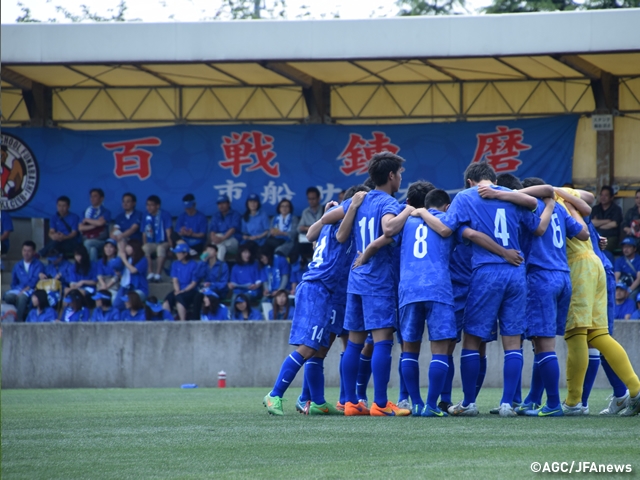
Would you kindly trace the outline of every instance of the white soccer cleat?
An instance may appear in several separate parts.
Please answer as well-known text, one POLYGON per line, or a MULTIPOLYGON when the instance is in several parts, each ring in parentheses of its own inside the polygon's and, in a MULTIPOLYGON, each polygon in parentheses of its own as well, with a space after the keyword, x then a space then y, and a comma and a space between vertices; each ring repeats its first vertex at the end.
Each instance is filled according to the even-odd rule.
POLYGON ((475 403, 471 403, 466 407, 462 405, 462 400, 457 404, 452 406, 448 408, 448 413, 453 416, 477 416, 479 413, 478 409, 475 403))
POLYGON ((502 417, 516 417, 517 415, 511 404, 507 403, 502 403, 499 408, 499 416, 502 417))
POLYGON ((607 408, 603 409, 600 413, 600 415, 616 415, 628 406, 629 401, 630 397, 628 389, 623 397, 615 397, 614 395, 610 395, 608 398, 610 402, 607 408))
MULTIPOLYGON (((581 402, 574 406, 570 406, 566 404, 566 401, 562 401, 562 409, 565 416, 581 416, 585 415, 585 410, 581 402)), ((586 408, 587 415, 589 414, 588 407, 586 408)))
POLYGON ((411 410, 412 408, 411 404, 408 399, 403 399, 397 403, 397 407, 403 409, 411 410))
POLYGON ((628 404, 626 408, 620 412, 619 416, 632 416, 640 414, 640 392, 634 397, 629 397, 628 404))

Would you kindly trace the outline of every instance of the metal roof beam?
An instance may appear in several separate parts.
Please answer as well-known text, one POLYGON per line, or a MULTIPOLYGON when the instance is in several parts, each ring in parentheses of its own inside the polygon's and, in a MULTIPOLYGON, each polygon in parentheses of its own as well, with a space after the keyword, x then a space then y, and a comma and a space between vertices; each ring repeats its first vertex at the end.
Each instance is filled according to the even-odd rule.
POLYGON ((561 62, 577 71, 581 73, 592 80, 597 80, 601 78, 603 71, 599 68, 577 55, 564 55, 560 56, 554 56, 555 59, 561 62))
POLYGON ((0 76, 2 80, 10 84, 15 87, 19 88, 23 90, 31 90, 33 87, 33 81, 26 77, 6 67, 2 66, 0 76))
POLYGON ((260 62, 261 66, 274 72, 288 79, 305 88, 311 88, 316 79, 304 72, 284 62, 260 62))

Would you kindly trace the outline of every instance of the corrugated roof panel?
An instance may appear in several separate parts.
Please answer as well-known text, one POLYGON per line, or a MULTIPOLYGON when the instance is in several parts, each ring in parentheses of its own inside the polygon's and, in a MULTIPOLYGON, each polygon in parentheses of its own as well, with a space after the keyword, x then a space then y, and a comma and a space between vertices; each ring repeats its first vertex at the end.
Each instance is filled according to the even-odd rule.
POLYGON ((556 60, 549 56, 529 56, 525 57, 502 57, 501 60, 526 74, 529 78, 542 79, 572 77, 582 77, 583 75, 564 64, 556 60))
POLYGON ((278 85, 294 84, 291 80, 263 67, 257 63, 217 63, 212 65, 249 85, 270 85, 274 84, 278 85))
POLYGON ((640 110, 640 78, 622 78, 619 88, 619 106, 620 110, 640 110))
POLYGON ((287 62, 292 66, 300 70, 317 79, 329 84, 344 84, 360 82, 371 83, 377 83, 382 81, 380 79, 355 65, 349 62, 287 62))
POLYGON ((442 68, 447 72, 460 79, 465 80, 509 79, 526 78, 515 70, 493 58, 469 58, 467 59, 428 59, 429 63, 442 68))
POLYGON ((180 85, 240 85, 239 81, 205 64, 165 64, 161 65, 144 65, 144 67, 161 75, 180 85))
POLYGON ((640 168, 638 168, 638 152, 640 152, 640 135, 638 135, 640 122, 640 118, 620 117, 614 117, 614 124, 615 131, 614 140, 614 149, 615 153, 614 166, 615 178, 617 182, 625 183, 640 182, 640 168))
POLYGON ((640 75, 640 53, 611 53, 609 54, 585 55, 580 55, 580 57, 601 69, 617 76, 625 76, 640 75))

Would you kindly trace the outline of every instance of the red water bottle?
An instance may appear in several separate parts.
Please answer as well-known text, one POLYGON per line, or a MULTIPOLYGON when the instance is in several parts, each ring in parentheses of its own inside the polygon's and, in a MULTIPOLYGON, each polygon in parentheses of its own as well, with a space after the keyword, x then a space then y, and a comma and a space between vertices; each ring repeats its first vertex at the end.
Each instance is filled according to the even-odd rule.
POLYGON ((226 388, 226 373, 225 371, 222 371, 218 372, 218 388, 226 388))

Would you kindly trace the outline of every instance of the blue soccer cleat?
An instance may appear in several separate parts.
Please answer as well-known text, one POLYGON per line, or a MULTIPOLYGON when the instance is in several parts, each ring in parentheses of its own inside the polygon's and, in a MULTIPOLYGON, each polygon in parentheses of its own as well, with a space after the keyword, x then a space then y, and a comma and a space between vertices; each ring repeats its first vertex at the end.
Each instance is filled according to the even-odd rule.
POLYGON ((540 408, 528 410, 525 413, 526 416, 537 417, 553 417, 564 416, 563 407, 560 404, 558 407, 552 408, 548 407, 546 404, 540 408))
POLYGON ((447 417, 448 415, 446 412, 442 411, 439 407, 433 408, 428 405, 425 405, 424 409, 422 410, 421 415, 423 417, 447 417))

